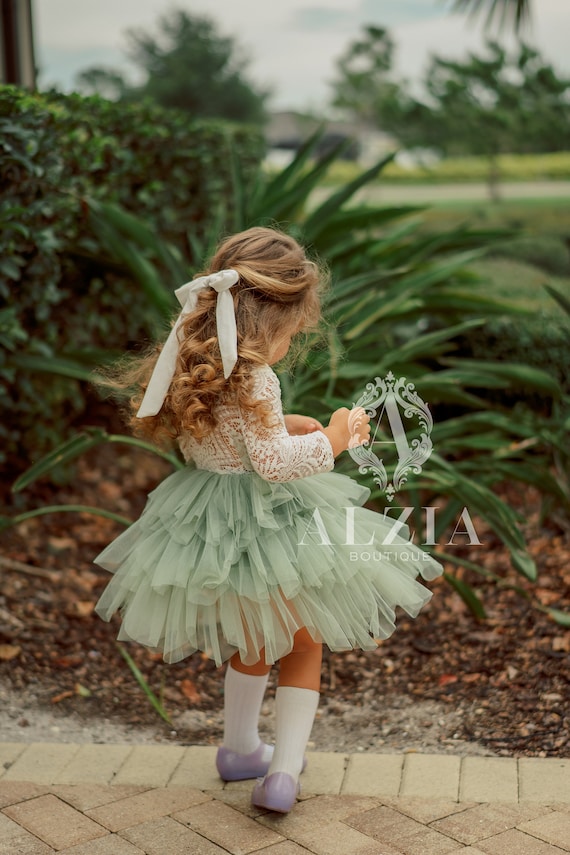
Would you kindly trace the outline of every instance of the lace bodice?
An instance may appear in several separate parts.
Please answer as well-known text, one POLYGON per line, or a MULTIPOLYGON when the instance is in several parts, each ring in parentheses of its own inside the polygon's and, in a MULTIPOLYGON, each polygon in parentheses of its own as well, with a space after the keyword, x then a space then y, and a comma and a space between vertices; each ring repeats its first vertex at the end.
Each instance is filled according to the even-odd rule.
POLYGON ((289 436, 285 425, 278 378, 268 365, 256 369, 252 395, 255 400, 268 401, 271 406, 274 425, 268 428, 263 425, 255 413, 243 411, 236 405, 220 405, 216 412, 218 423, 214 431, 199 442, 187 432, 179 440, 180 449, 186 461, 192 460, 198 468, 224 473, 256 472, 265 480, 276 482, 288 481, 332 470, 334 466, 334 457, 329 439, 320 431, 301 436, 289 436))

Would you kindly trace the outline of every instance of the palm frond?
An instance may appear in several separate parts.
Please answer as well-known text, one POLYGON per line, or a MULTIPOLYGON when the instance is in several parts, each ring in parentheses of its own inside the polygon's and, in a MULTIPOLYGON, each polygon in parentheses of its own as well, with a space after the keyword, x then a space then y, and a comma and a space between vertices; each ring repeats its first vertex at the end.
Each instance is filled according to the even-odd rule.
POLYGON ((515 32, 519 33, 525 24, 529 23, 531 16, 531 7, 530 0, 454 0, 453 11, 466 12, 471 16, 485 15, 485 27, 489 28, 495 20, 499 18, 499 28, 502 29, 509 21, 514 23, 515 32))

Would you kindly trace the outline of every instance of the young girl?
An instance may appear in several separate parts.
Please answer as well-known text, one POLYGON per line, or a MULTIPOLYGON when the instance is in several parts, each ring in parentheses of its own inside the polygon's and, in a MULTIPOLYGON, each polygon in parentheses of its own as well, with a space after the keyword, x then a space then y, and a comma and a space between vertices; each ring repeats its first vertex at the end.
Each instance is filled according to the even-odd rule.
POLYGON ((136 433, 152 440, 175 439, 190 467, 173 473, 151 494, 142 516, 99 555, 95 561, 114 574, 95 608, 105 621, 119 608, 123 614, 119 639, 136 641, 160 651, 167 662, 176 662, 200 649, 221 665, 225 661, 224 736, 215 765, 224 780, 259 778, 251 796, 254 805, 286 814, 296 801, 306 748, 319 700, 322 643, 332 650, 370 649, 393 632, 396 605, 415 617, 432 594, 415 580, 419 572, 429 580, 440 574, 442 567, 404 538, 390 535, 388 548, 382 551, 383 536, 393 528, 382 516, 362 507, 370 492, 348 477, 331 473, 335 458, 350 444, 369 440, 369 417, 362 411, 336 410, 326 428, 307 416, 283 415, 278 378, 270 367, 287 355, 293 336, 314 327, 320 319, 319 294, 322 276, 293 238, 270 228, 253 228, 223 241, 204 274, 176 291, 183 310, 160 353, 146 359, 139 372, 141 393, 131 404, 136 433), (275 749, 260 742, 257 724, 269 670, 280 660, 276 701, 275 749))

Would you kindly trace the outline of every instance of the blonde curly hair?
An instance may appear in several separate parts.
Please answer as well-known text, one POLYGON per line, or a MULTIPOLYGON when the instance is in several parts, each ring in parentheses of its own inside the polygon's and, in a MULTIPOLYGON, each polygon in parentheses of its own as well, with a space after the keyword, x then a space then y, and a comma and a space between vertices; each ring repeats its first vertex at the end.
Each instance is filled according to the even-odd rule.
POLYGON ((135 434, 160 445, 169 444, 187 430, 198 440, 206 436, 217 426, 215 404, 232 401, 244 410, 254 411, 264 424, 269 424, 270 415, 267 405, 251 397, 252 369, 273 360, 277 344, 298 333, 316 329, 321 318, 320 295, 326 280, 325 270, 308 258, 300 245, 290 236, 274 228, 254 227, 226 239, 219 245, 206 270, 196 275, 207 275, 230 267, 239 273, 239 281, 231 290, 236 318, 238 360, 230 376, 224 379, 216 326, 217 293, 211 287, 200 290, 195 310, 185 316, 179 332, 179 347, 174 377, 158 415, 137 419, 136 414, 162 346, 158 345, 115 371, 112 383, 115 389, 135 389, 128 403, 129 424, 135 434))

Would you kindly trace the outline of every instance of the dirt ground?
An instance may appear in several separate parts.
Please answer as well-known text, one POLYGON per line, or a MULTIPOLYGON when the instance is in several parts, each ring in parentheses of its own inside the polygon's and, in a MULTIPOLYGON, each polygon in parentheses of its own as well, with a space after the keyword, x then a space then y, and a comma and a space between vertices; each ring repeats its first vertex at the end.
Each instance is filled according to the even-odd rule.
MULTIPOLYGON (((322 701, 312 736, 312 748, 333 751, 410 751, 554 757, 570 755, 570 633, 509 587, 491 585, 464 571, 461 578, 476 584, 487 609, 487 619, 477 621, 445 580, 432 583, 433 599, 414 622, 402 614, 397 632, 372 652, 324 653, 322 701)), ((92 610, 109 576, 91 563, 101 548, 122 530, 118 524, 89 514, 69 513, 39 517, 2 532, 0 555, 0 732, 4 741, 167 742, 178 744, 215 744, 221 740, 223 674, 208 658, 196 655, 177 665, 164 665, 159 656, 132 644, 127 648, 152 689, 162 700, 170 721, 161 719, 147 700, 122 657, 115 639, 118 624, 104 624, 92 610)), ((167 465, 150 455, 113 449, 93 453, 80 462, 74 483, 56 489, 39 485, 25 493, 27 507, 66 502, 102 506, 133 519, 141 511, 148 491, 168 472, 167 465)), ((481 520, 474 521, 483 546, 462 546, 468 556, 531 593, 541 604, 570 611, 570 535, 558 523, 540 523, 538 495, 505 488, 508 498, 526 518, 525 532, 539 570, 539 583, 531 588, 510 567, 507 553, 481 520)), ((276 672, 272 674, 261 718, 261 734, 271 740, 276 672)))

